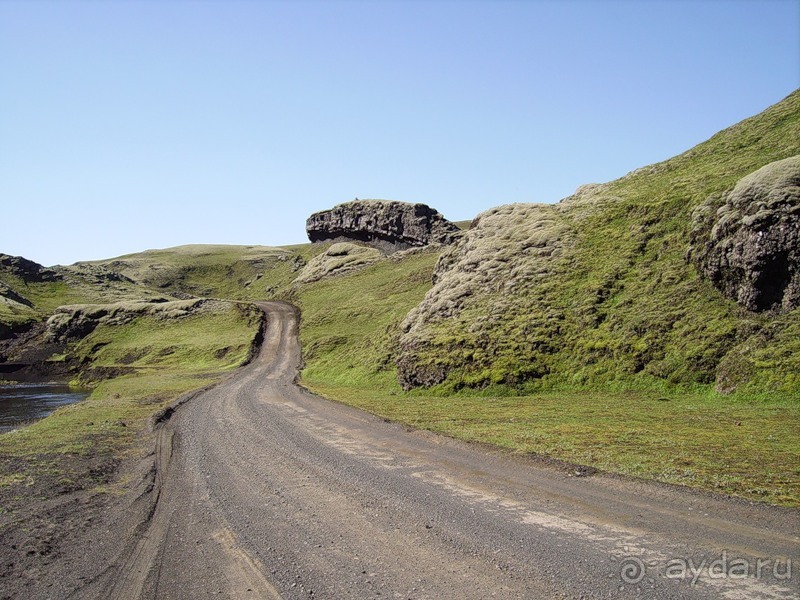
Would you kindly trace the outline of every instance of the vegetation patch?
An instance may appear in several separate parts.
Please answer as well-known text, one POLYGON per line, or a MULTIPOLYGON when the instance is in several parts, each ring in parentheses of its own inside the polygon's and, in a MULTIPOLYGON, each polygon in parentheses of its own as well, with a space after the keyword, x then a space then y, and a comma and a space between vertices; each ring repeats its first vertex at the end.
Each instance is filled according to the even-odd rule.
POLYGON ((20 303, 12 299, 0 296, 0 340, 10 336, 13 332, 18 331, 39 320, 39 313, 31 307, 20 303))
POLYGON ((281 290, 285 290, 298 275, 309 259, 326 249, 307 244, 282 248, 263 246, 209 245, 191 245, 159 250, 152 250, 92 263, 118 272, 143 286, 181 297, 188 295, 199 297, 211 297, 242 300, 261 300, 274 297, 281 290))
POLYGON ((382 259, 384 254, 378 249, 347 242, 333 244, 323 252, 311 259, 301 271, 295 282, 299 284, 312 282, 327 278, 333 277, 358 270, 382 259))
MULTIPOLYGON (((514 205, 496 208, 479 215, 457 244, 443 253, 436 267, 434 285, 404 323, 397 363, 404 388, 441 385, 450 391, 504 384, 520 393, 602 386, 656 390, 666 386, 690 386, 720 382, 719 391, 744 391, 800 398, 796 375, 800 368, 800 355, 791 352, 791 335, 800 323, 800 310, 757 312, 726 297, 687 259, 693 238, 693 209, 746 181, 752 188, 757 169, 774 163, 768 174, 793 161, 782 160, 800 154, 800 91, 770 109, 723 132, 676 158, 636 171, 612 183, 584 187, 556 206, 514 205), (769 353, 770 360, 758 360, 756 353, 769 353), (747 368, 731 369, 736 363, 747 368)), ((797 194, 779 193, 785 214, 799 210, 797 194)), ((784 227, 787 244, 793 240, 791 228, 784 227)), ((767 238, 753 228, 751 236, 767 238)))
POLYGON ((296 287, 292 293, 294 301, 301 310, 301 337, 306 363, 305 376, 335 382, 345 382, 351 385, 380 386, 396 386, 396 372, 393 359, 401 320, 421 299, 429 288, 432 270, 438 255, 438 249, 409 253, 400 261, 389 260, 378 262, 357 272, 296 287))
POLYGON ((316 393, 363 409, 390 420, 472 442, 488 443, 515 453, 555 459, 608 472, 681 485, 787 506, 800 506, 800 444, 796 441, 800 426, 800 407, 790 402, 764 402, 720 396, 705 388, 694 392, 609 391, 549 392, 529 396, 457 395, 433 395, 328 383, 310 375, 303 380, 316 393))
POLYGON ((124 323, 102 322, 86 338, 71 343, 65 354, 82 365, 81 377, 74 383, 94 388, 88 400, 61 408, 48 418, 0 436, 0 496, 7 511, 31 499, 107 484, 119 459, 149 451, 147 445, 138 443, 148 438, 150 418, 181 394, 213 384, 248 359, 261 323, 260 311, 247 304, 219 303, 213 311, 205 311, 178 319, 163 319, 151 314, 144 314, 124 323), (104 378, 110 373, 126 373, 109 379, 104 378), (24 478, 14 477, 15 473, 24 473, 24 478), (96 373, 103 373, 104 377, 95 379, 96 373))

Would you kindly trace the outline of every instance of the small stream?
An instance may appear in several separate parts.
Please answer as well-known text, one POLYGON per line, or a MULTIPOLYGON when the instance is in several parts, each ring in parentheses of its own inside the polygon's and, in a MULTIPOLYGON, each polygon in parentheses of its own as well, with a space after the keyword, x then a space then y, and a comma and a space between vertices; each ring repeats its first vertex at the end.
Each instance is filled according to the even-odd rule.
POLYGON ((0 385, 0 434, 7 432, 45 417, 52 413, 58 407, 85 399, 90 393, 74 389, 63 383, 51 383, 7 383, 0 385))

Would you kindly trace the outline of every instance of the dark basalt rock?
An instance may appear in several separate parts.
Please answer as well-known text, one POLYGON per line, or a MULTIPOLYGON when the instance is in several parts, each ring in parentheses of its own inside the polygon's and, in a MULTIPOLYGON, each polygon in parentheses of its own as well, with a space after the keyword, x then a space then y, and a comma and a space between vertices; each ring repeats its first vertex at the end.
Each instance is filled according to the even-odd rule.
POLYGON ((778 310, 787 311, 800 306, 800 155, 768 164, 740 180, 732 190, 721 197, 711 198, 696 209, 693 215, 692 246, 688 256, 722 293, 752 311, 778 310))
POLYGON ((22 305, 29 307, 33 307, 32 302, 23 296, 22 296, 2 282, 0 282, 0 297, 2 297, 22 305))
POLYGON ((424 204, 393 201, 365 200, 357 200, 339 205, 331 209, 312 214, 307 220, 306 225, 307 234, 311 242, 356 241, 369 244, 389 252, 434 244, 449 244, 455 240, 459 231, 458 227, 444 218, 438 211, 424 204))
POLYGON ((99 285, 111 283, 121 283, 134 284, 135 282, 130 278, 103 265, 98 265, 90 263, 79 262, 67 267, 55 267, 56 272, 60 274, 67 281, 78 278, 85 283, 99 285))
POLYGON ((41 282, 56 281, 61 279, 59 275, 54 271, 43 266, 35 262, 22 257, 9 255, 0 253, 0 268, 4 268, 11 272, 12 274, 21 278, 27 282, 41 282))

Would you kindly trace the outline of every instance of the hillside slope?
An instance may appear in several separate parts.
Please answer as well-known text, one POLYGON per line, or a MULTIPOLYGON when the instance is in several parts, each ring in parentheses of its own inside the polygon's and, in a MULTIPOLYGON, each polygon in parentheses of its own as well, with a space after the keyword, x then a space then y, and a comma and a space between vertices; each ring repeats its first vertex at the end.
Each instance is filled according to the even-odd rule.
POLYGON ((69 304, 94 303, 109 303, 136 300, 160 300, 165 298, 161 292, 140 284, 101 265, 84 263, 67 267, 59 266, 47 268, 25 258, 0 254, 0 341, 10 339, 33 328, 47 319, 57 307, 69 304))
MULTIPOLYGON (((590 387, 656 387, 715 383, 718 390, 800 395, 800 310, 754 312, 721 294, 687 257, 692 241, 694 209, 734 188, 738 181, 769 163, 800 154, 800 91, 762 113, 726 130, 678 157, 634 172, 609 184, 586 186, 557 205, 513 205, 496 208, 479 215, 460 243, 444 252, 434 271, 435 285, 404 322, 397 362, 403 387, 439 385, 452 390, 504 386, 523 391, 590 387)), ((795 212, 800 200, 793 198, 795 212)))
POLYGON ((673 159, 634 172, 612 183, 585 186, 557 205, 513 205, 498 207, 479 216, 455 246, 393 261, 380 261, 357 272, 296 287, 292 299, 302 310, 301 336, 306 364, 302 382, 316 392, 408 425, 581 466, 575 473, 593 468, 800 507, 800 445, 796 439, 800 420, 800 310, 777 305, 768 311, 751 311, 730 298, 702 270, 696 255, 699 234, 708 233, 697 219, 710 207, 726 207, 738 182, 768 164, 800 154, 800 92, 673 159))
POLYGON ((265 246, 223 245, 196 244, 170 248, 151 250, 86 264, 101 266, 119 273, 144 286, 180 296, 215 297, 237 299, 262 299, 270 297, 290 283, 313 253, 307 245, 283 248, 265 246))

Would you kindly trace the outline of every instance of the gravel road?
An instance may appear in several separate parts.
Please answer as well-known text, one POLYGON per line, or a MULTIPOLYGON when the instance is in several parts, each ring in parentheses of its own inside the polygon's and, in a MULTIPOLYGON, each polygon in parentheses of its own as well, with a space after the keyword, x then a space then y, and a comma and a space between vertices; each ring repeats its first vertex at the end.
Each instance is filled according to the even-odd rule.
POLYGON ((127 548, 104 573, 71 596, 75 597, 148 598, 307 598, 336 599, 388 598, 419 599, 692 598, 769 599, 798 598, 800 575, 799 511, 771 508, 673 488, 552 466, 405 428, 309 394, 293 384, 300 358, 295 311, 282 303, 263 303, 269 321, 260 355, 230 380, 182 405, 159 431, 154 507, 127 548))

